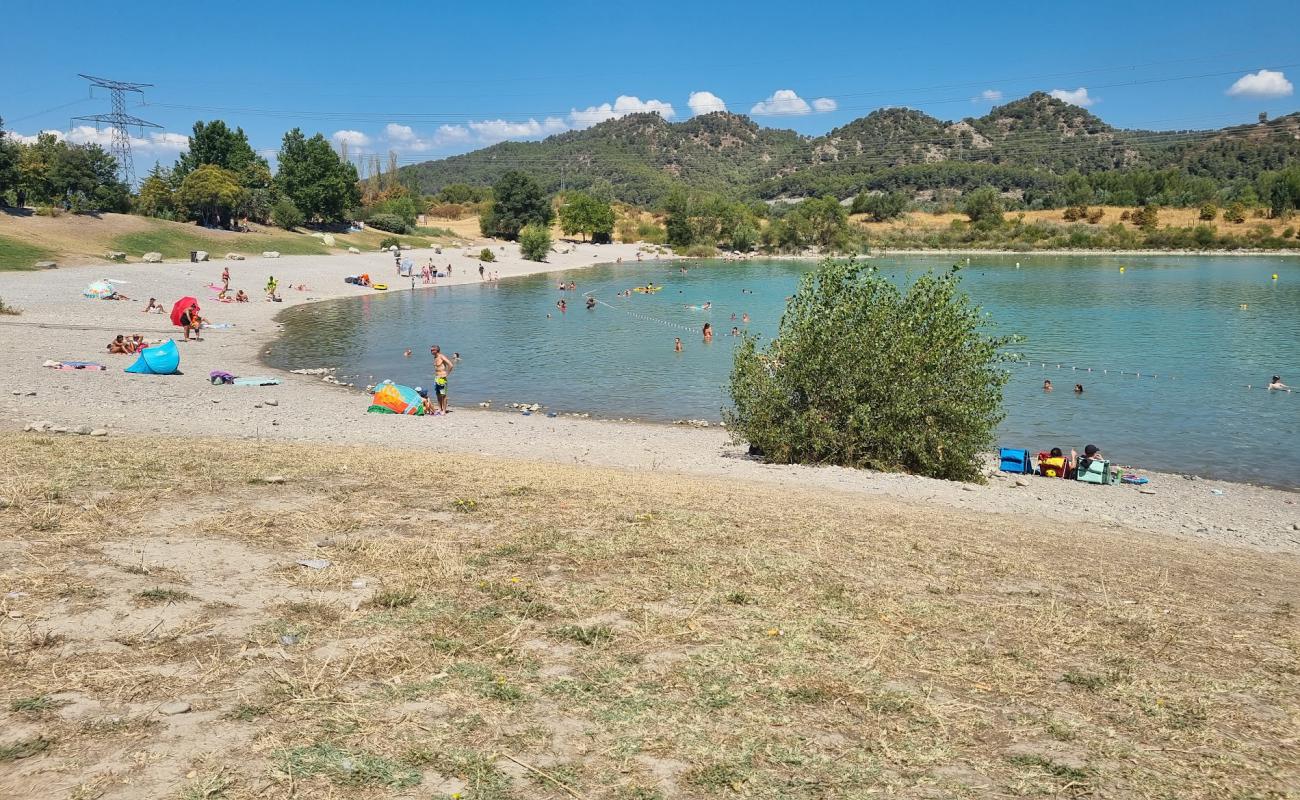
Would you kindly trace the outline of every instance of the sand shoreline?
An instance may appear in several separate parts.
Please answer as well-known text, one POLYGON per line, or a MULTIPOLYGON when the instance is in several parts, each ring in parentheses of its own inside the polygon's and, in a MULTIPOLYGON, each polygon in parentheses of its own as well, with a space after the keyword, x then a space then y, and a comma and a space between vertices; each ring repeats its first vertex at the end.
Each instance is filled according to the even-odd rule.
MULTIPOLYGON (((765 465, 747 458, 721 428, 504 413, 462 407, 443 418, 398 418, 365 414, 363 398, 314 376, 280 374, 282 385, 254 388, 209 385, 207 372, 219 369, 242 375, 274 374, 260 359, 280 329, 275 320, 287 308, 308 302, 379 294, 341 281, 344 275, 367 271, 378 280, 391 279, 395 267, 389 254, 372 253, 338 258, 303 257, 203 263, 130 264, 90 269, 0 273, 0 298, 24 310, 21 316, 0 318, 0 344, 10 355, 0 387, 4 426, 17 430, 36 420, 69 427, 107 428, 111 435, 140 434, 339 443, 480 454, 527 460, 713 476, 743 481, 889 496, 918 504, 1040 518, 1054 525, 1092 524, 1274 551, 1300 553, 1300 495, 1292 491, 1154 473, 1149 495, 1130 487, 1105 488, 1034 478, 993 477, 986 486, 968 486, 922 478, 832 468, 765 465), (207 332, 204 342, 181 343, 183 377, 135 376, 121 371, 133 358, 103 355, 103 346, 113 331, 166 339, 174 330, 164 316, 140 314, 143 302, 153 295, 167 305, 186 293, 198 297, 209 319, 234 326, 207 332), (259 297, 268 273, 279 278, 285 303, 216 304, 207 288, 227 265, 235 276, 231 284, 259 297), (97 276, 123 280, 122 289, 141 303, 82 300, 81 289, 97 276), (105 372, 66 372, 41 368, 45 359, 97 360, 110 366, 105 372), (286 288, 306 283, 309 292, 286 288)), ((544 264, 522 261, 513 245, 496 245, 500 261, 489 266, 505 278, 636 260, 636 247, 629 245, 576 245, 544 264)), ((478 282, 478 261, 459 247, 455 251, 411 250, 416 263, 454 264, 454 277, 437 282, 441 286, 478 282)))

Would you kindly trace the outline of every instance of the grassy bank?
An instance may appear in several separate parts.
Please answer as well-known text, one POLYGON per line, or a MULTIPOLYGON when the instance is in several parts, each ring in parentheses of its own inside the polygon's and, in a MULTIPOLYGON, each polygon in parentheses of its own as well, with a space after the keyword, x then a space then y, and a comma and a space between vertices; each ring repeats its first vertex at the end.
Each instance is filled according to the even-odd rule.
POLYGON ((36 262, 50 259, 53 255, 51 251, 43 247, 6 236, 0 236, 0 270, 28 270, 33 269, 36 262))
POLYGON ((138 797, 385 796, 491 798, 854 797, 868 793, 955 797, 1014 796, 1280 797, 1300 786, 1300 750, 1288 724, 1300 709, 1300 642, 1293 603, 1300 567, 1294 558, 1055 528, 1044 523, 918 508, 882 500, 643 474, 444 455, 250 443, 11 435, 0 436, 0 523, 10 534, 0 557, 10 615, 2 617, 3 770, 16 796, 48 796, 55 785, 93 796, 112 787, 138 797), (159 705, 178 698, 193 706, 187 714, 161 715, 159 705), (297 559, 328 559, 324 569, 299 566, 297 559))

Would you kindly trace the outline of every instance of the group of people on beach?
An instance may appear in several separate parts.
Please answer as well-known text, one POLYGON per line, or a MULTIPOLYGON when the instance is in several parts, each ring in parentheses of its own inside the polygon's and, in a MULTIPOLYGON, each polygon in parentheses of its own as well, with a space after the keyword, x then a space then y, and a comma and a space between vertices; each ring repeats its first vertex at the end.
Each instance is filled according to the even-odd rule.
POLYGON ((128 335, 119 334, 107 344, 107 351, 110 354, 135 354, 149 346, 149 345, 139 333, 128 335))

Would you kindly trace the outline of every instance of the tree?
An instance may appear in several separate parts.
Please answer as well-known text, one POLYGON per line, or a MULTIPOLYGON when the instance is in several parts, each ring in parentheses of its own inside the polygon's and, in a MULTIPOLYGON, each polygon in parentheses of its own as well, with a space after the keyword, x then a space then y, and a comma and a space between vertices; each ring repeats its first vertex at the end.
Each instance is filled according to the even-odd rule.
POLYGON ((156 164, 142 183, 135 202, 135 211, 146 216, 173 219, 176 211, 174 193, 171 187, 171 172, 156 164))
POLYGON ((819 198, 814 198, 806 200, 798 206, 795 213, 804 216, 809 222, 813 242, 824 250, 838 249, 842 244, 847 223, 847 210, 832 194, 819 198))
POLYGON ((1241 223, 1245 222, 1247 214, 1247 209, 1243 202, 1234 202, 1224 209, 1223 214, 1223 219, 1228 222, 1233 223, 1241 223))
POLYGON ((564 200, 559 212, 559 219, 562 232, 566 235, 580 234, 594 238, 601 237, 607 241, 612 234, 615 222, 615 214, 609 202, 603 202, 592 196, 583 192, 572 192, 565 195, 564 200))
POLYGON ((16 141, 11 141, 4 131, 3 118, 0 118, 0 204, 7 204, 6 197, 9 191, 18 187, 19 175, 20 146, 16 141))
POLYGON ((1218 213, 1218 209, 1216 205, 1212 203, 1207 203, 1201 206, 1198 215, 1199 220, 1204 221, 1213 221, 1216 217, 1218 213))
POLYGON ((246 190, 239 184, 237 175, 232 171, 213 165, 203 165, 192 171, 182 182, 180 190, 176 194, 176 201, 185 211, 189 217, 206 226, 217 226, 229 228, 237 211, 246 198, 246 190))
POLYGON ((530 224, 523 227, 519 233, 519 242, 523 259, 544 263, 550 250, 551 244, 550 228, 535 224, 530 224))
POLYGON ((908 196, 902 191, 892 191, 885 193, 876 192, 859 194, 854 200, 852 207, 852 213, 862 213, 867 215, 872 222, 884 222, 901 216, 906 210, 909 203, 908 196))
POLYGON ((925 274, 903 290, 885 276, 851 260, 828 259, 803 278, 781 321, 777 337, 761 352, 754 337, 746 335, 736 349, 728 388, 734 406, 723 413, 735 440, 749 443, 771 462, 828 464, 914 473, 950 480, 979 481, 983 455, 993 445, 1007 373, 998 366, 1006 358, 1001 351, 1012 340, 985 333, 991 324, 960 290, 956 271, 925 274))
POLYGON ((512 170, 505 173, 493 188, 493 199, 489 209, 480 217, 480 229, 485 236, 515 240, 525 225, 532 224, 547 226, 551 224, 554 215, 549 199, 535 179, 523 172, 512 170))
POLYGON ((235 173, 241 185, 247 188, 266 188, 270 182, 269 162, 253 150, 242 128, 230 129, 223 120, 215 120, 209 123, 198 121, 194 124, 189 141, 189 149, 180 155, 174 170, 178 179, 182 180, 191 172, 203 165, 214 165, 235 173))
POLYGON ((1134 225, 1143 230, 1148 232, 1156 230, 1158 226, 1158 207, 1148 204, 1133 211, 1130 218, 1134 225))
POLYGON ((1001 195, 992 187, 986 186, 975 190, 967 195, 963 205, 963 210, 972 223, 981 223, 992 225, 1001 224, 1003 220, 1003 207, 1001 195))
POLYGON ((329 223, 344 221, 347 209, 355 207, 360 203, 360 191, 355 167, 339 158, 323 135, 317 134, 308 140, 297 127, 284 135, 278 158, 279 167, 275 179, 276 186, 308 219, 329 223))
POLYGON ((305 216, 289 198, 280 198, 271 209, 270 218, 276 226, 288 230, 293 230, 305 224, 305 216))

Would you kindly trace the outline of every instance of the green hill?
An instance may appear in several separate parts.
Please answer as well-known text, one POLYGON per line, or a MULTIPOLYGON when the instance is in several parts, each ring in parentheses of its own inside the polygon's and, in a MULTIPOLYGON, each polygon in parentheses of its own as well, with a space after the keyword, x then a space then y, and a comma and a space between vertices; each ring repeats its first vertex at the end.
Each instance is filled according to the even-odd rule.
POLYGON ((550 190, 608 184, 618 199, 637 205, 655 204, 677 185, 739 197, 770 199, 832 194, 844 199, 863 191, 900 189, 924 196, 989 184, 1042 205, 1059 201, 1066 176, 1074 171, 1141 199, 1141 186, 1135 193, 1126 185, 1135 173, 1166 171, 1161 181, 1196 179, 1213 181, 1216 188, 1229 181, 1249 180, 1300 158, 1300 112, 1262 123, 1208 131, 1149 131, 1116 129, 1086 110, 1039 92, 992 109, 987 115, 950 123, 909 108, 880 109, 816 138, 786 130, 762 127, 743 115, 715 112, 672 124, 653 114, 635 114, 536 142, 506 142, 466 154, 404 167, 405 176, 429 194, 451 183, 490 185, 507 169, 521 169, 534 175, 550 190))

